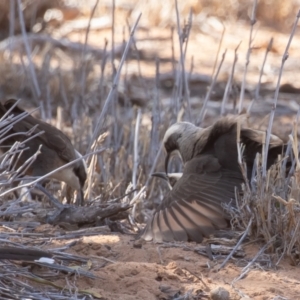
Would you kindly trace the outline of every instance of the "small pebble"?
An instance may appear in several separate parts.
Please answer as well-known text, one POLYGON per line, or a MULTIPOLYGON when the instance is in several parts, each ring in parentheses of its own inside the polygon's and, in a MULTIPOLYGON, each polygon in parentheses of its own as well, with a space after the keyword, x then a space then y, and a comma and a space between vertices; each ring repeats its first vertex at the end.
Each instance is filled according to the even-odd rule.
POLYGON ((210 292, 210 296, 212 300, 229 300, 230 295, 228 291, 222 287, 219 287, 214 289, 210 292))
POLYGON ((133 246, 134 248, 141 249, 143 245, 144 244, 145 244, 143 240, 136 240, 135 242, 134 240, 133 246))

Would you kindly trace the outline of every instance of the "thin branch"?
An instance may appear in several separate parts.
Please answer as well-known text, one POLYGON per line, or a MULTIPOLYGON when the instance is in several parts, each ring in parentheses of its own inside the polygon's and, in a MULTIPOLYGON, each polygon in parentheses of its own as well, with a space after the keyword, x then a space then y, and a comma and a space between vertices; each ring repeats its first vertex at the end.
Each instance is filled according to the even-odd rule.
POLYGON ((200 125, 202 122, 204 118, 205 113, 207 104, 215 85, 223 63, 227 52, 227 50, 226 49, 222 56, 219 66, 211 84, 209 88, 203 103, 203 105, 201 109, 199 117, 197 120, 197 125, 200 125))
POLYGON ((256 22, 256 16, 257 0, 256 0, 253 2, 253 6, 250 23, 251 24, 250 29, 249 41, 248 48, 247 52, 245 65, 243 79, 240 93, 240 97, 238 113, 239 114, 242 112, 243 104, 245 89, 246 79, 248 68, 249 63, 250 61, 250 57, 252 49, 252 45, 253 37, 252 38, 253 33, 253 29, 256 22))
POLYGON ((266 178, 267 161, 269 145, 270 141, 272 127, 275 114, 275 110, 276 110, 279 93, 280 84, 284 66, 285 62, 288 58, 289 55, 288 52, 298 24, 300 16, 300 10, 299 10, 296 17, 287 45, 282 58, 281 65, 279 72, 277 84, 274 97, 274 101, 270 116, 269 121, 266 138, 265 149, 265 159, 263 163, 263 170, 262 175, 263 173, 263 178, 266 178))
POLYGON ((241 41, 235 49, 234 54, 234 60, 232 66, 231 73, 228 79, 224 93, 221 106, 221 110, 220 112, 221 116, 224 116, 225 114, 225 109, 227 101, 228 96, 231 90, 233 78, 234 77, 235 67, 238 60, 238 58, 237 51, 241 43, 241 41))
POLYGON ((37 78, 32 60, 31 56, 31 52, 27 37, 27 35, 25 27, 25 23, 23 14, 22 9, 22 5, 21 0, 17 0, 18 6, 18 12, 20 23, 21 30, 27 56, 29 63, 29 68, 33 84, 37 98, 38 101, 42 93, 41 92, 38 83, 37 78))
POLYGON ((177 23, 177 28, 179 40, 180 56, 181 76, 181 80, 179 88, 177 97, 181 97, 182 95, 182 86, 184 89, 184 97, 187 105, 188 119, 191 120, 191 111, 189 95, 189 90, 186 76, 185 67, 185 55, 187 48, 187 44, 189 36, 191 26, 192 22, 192 11, 190 11, 189 20, 186 30, 182 31, 181 32, 180 25, 180 19, 177 0, 175 0, 176 17, 177 23), (184 52, 183 50, 183 45, 184 41, 186 44, 186 48, 184 52))
POLYGON ((251 218, 246 229, 244 233, 236 245, 232 250, 231 252, 223 262, 218 269, 218 271, 223 268, 226 264, 236 251, 246 237, 249 231, 252 224, 252 218, 251 218))
POLYGON ((264 58, 260 72, 258 83, 256 87, 254 99, 251 102, 247 110, 247 113, 250 114, 252 108, 255 101, 257 101, 260 97, 260 92, 261 82, 264 70, 264 68, 267 58, 269 52, 271 51, 273 43, 273 36, 270 40, 266 50, 264 58))
POLYGON ((85 58, 87 50, 87 46, 89 33, 90 32, 91 22, 93 18, 97 7, 99 2, 99 0, 96 0, 95 4, 91 12, 91 13, 86 30, 84 46, 83 45, 82 55, 82 59, 81 57, 82 62, 81 79, 81 94, 82 98, 84 97, 86 85, 86 76, 87 62, 85 58))
POLYGON ((226 29, 223 22, 221 22, 222 26, 223 26, 223 30, 222 32, 220 41, 218 47, 216 57, 214 63, 212 74, 212 79, 213 77, 214 76, 217 64, 220 52, 224 37, 226 29))
POLYGON ((128 40, 119 65, 115 76, 113 82, 113 84, 108 95, 106 99, 100 115, 98 119, 97 123, 88 147, 86 152, 87 154, 90 150, 91 146, 96 138, 97 138, 100 129, 102 125, 102 121, 107 112, 107 109, 110 102, 113 97, 118 85, 119 78, 121 73, 122 67, 124 63, 131 45, 136 28, 141 17, 142 13, 140 13, 131 31, 129 40, 128 40))
MULTIPOLYGON (((139 159, 139 150, 138 146, 139 134, 140 123, 141 117, 141 108, 138 108, 136 120, 135 129, 134 142, 133 161, 133 166, 132 179, 133 189, 136 189, 137 181, 137 171, 139 159)), ((136 193, 135 194, 136 196, 136 193)))

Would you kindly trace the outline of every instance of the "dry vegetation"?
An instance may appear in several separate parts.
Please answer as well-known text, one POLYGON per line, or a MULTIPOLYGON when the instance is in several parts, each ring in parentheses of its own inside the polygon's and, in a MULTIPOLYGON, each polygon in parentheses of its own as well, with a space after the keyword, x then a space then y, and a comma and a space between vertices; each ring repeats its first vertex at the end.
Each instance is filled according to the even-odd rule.
MULTIPOLYGON (((48 202, 47 196, 37 194, 38 201, 26 201, 12 193, 10 186, 23 171, 7 167, 12 159, 21 149, 22 145, 14 145, 1 164, 0 185, 0 238, 3 245, 19 245, 50 249, 61 263, 50 267, 36 263, 29 267, 12 263, 0 263, 0 299, 7 299, 94 299, 203 299, 217 284, 202 279, 202 273, 218 282, 227 274, 231 279, 231 299, 239 299, 247 294, 256 299, 295 299, 298 289, 281 285, 282 292, 274 291, 261 296, 234 284, 251 270, 263 268, 273 270, 288 258, 289 265, 298 266, 300 257, 300 216, 298 143, 299 79, 294 77, 299 68, 298 37, 290 33, 299 8, 299 1, 259 1, 254 15, 252 1, 181 1, 176 9, 176 1, 116 1, 115 7, 112 1, 2 1, 0 5, 3 14, 0 18, 0 95, 3 100, 12 97, 21 98, 20 105, 29 111, 38 106, 40 110, 32 113, 63 130, 72 140, 77 149, 84 154, 89 168, 85 194, 87 206, 66 212, 73 215, 73 222, 66 222, 70 217, 54 215, 57 211, 48 202), (238 198, 238 210, 233 212, 232 227, 245 234, 226 241, 213 239, 206 241, 207 245, 230 243, 223 253, 194 244, 153 246, 133 241, 122 233, 134 234, 143 226, 152 209, 160 202, 166 189, 165 184, 151 179, 150 173, 163 170, 163 153, 160 142, 167 127, 177 120, 187 120, 203 126, 210 124, 222 114, 242 112, 248 111, 251 126, 267 129, 276 111, 272 129, 290 143, 289 151, 264 175, 264 157, 258 157, 252 181, 244 186, 244 195, 238 198), (243 249, 229 255, 238 240, 256 244, 256 252, 245 259, 243 249), (220 272, 212 275, 201 268, 218 269, 227 256, 237 267, 233 276, 229 276, 230 267, 222 265, 220 272), (117 275, 132 276, 136 268, 142 283, 118 281, 117 275), (289 36, 292 41, 289 49, 290 57, 283 66, 281 62, 289 36), (286 172, 286 155, 295 159, 291 172, 286 172), (185 256, 184 251, 190 251, 190 264, 183 266, 180 261, 185 256), (169 285, 167 291, 157 283, 165 280, 169 285), (272 47, 268 47, 270 38, 275 35, 272 47), (100 288, 90 281, 97 282, 103 280, 100 288), (252 29, 252 40, 249 44, 249 33, 252 29), (185 267, 194 270, 187 275, 185 267), (277 79, 283 69, 282 81, 277 79), (147 289, 144 294, 135 289, 147 289), (170 248, 167 255, 162 249, 170 248), (201 269, 201 276, 194 275, 201 269), (179 28, 181 39, 176 35, 179 28), (206 257, 200 259, 198 252, 206 257), (214 261, 208 263, 206 256, 214 261), (110 279, 108 284, 103 277, 110 279)), ((53 182, 46 187, 57 199, 64 200, 64 188, 53 182)), ((0 121, 0 139, 7 125, 17 119, 9 117, 0 121)), ((174 161, 173 168, 178 171, 181 163, 174 161)), ((32 183, 27 185, 34 191, 32 183)))

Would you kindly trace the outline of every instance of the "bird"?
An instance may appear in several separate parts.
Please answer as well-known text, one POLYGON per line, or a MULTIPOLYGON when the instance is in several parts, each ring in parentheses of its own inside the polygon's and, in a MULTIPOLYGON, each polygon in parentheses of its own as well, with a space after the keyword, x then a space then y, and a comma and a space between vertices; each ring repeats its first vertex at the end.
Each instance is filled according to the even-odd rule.
POLYGON ((18 260, 31 261, 38 260, 43 257, 44 258, 52 258, 52 254, 48 252, 41 250, 31 249, 16 247, 0 247, 0 259, 18 260))
MULTIPOLYGON (((40 153, 29 167, 25 171, 25 175, 37 177, 43 176, 52 171, 82 156, 76 151, 70 140, 65 134, 55 127, 47 123, 35 118, 28 113, 24 118, 14 124, 10 130, 5 134, 5 138, 0 147, 8 147, 13 145, 17 141, 21 142, 29 138, 23 134, 31 130, 33 134, 41 134, 25 142, 25 149, 17 161, 16 166, 20 167, 34 154, 38 151, 40 145, 42 145, 40 153)), ((76 202, 77 205, 83 205, 84 199, 83 189, 87 176, 86 165, 83 159, 49 176, 50 179, 54 179, 65 182, 69 186, 78 191, 76 202)), ((6 112, 11 109, 10 114, 19 115, 25 112, 18 106, 13 106, 17 103, 15 99, 9 99, 4 104, 0 103, 0 117, 3 117, 6 112)))
MULTIPOLYGON (((218 230, 227 228, 230 220, 230 215, 224 208, 228 206, 235 206, 235 195, 241 191, 241 187, 245 180, 238 161, 237 138, 237 131, 240 127, 240 141, 244 146, 243 158, 247 167, 247 179, 251 178, 256 153, 262 151, 263 131, 251 129, 244 126, 240 117, 223 117, 214 124, 206 128, 200 128, 189 122, 178 122, 169 127, 164 135, 163 142, 167 154, 165 160, 165 173, 161 176, 168 180, 168 165, 171 157, 176 153, 180 156, 184 165, 182 174, 177 174, 177 180, 170 184, 172 188, 166 194, 158 207, 140 235, 144 240, 156 242, 189 241, 202 242, 204 237, 208 237, 218 230)), ((283 141, 275 135, 271 135, 267 165, 268 169, 274 163, 278 157, 286 148, 283 141)))

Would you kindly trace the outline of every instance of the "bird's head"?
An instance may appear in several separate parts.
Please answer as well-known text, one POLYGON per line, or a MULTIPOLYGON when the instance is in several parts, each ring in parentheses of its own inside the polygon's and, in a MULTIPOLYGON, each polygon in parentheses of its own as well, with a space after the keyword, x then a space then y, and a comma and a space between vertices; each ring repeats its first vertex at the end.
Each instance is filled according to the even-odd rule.
POLYGON ((184 163, 192 158, 193 154, 194 146, 197 140, 197 138, 202 130, 201 128, 197 127, 191 123, 187 122, 178 122, 169 127, 164 136, 163 141, 164 147, 166 151, 167 155, 165 161, 165 169, 166 175, 168 172, 168 165, 171 157, 176 154, 180 154, 179 155, 184 163))

